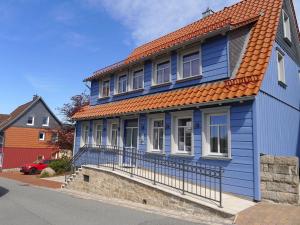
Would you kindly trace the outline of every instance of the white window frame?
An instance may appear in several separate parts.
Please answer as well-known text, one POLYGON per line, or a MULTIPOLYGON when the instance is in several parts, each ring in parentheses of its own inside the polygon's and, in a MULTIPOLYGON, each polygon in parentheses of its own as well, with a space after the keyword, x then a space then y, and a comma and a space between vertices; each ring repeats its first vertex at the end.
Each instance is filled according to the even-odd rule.
POLYGON ((123 94, 128 92, 130 88, 130 84, 129 86, 130 83, 129 76, 130 78, 129 74, 131 74, 127 71, 123 71, 123 72, 116 75, 115 82, 115 95, 123 94), (119 81, 120 77, 123 77, 121 76, 126 76, 127 80, 127 82, 126 91, 124 92, 119 92, 119 81))
POLYGON ((29 126, 34 126, 34 118, 35 120, 34 116, 29 116, 27 118, 27 123, 25 123, 29 126), (32 123, 28 123, 28 121, 29 117, 32 117, 32 123))
POLYGON ((285 59, 284 55, 285 56, 281 51, 277 49, 276 57, 277 65, 278 78, 278 82, 283 83, 281 84, 286 84, 286 80, 285 65, 285 59), (282 59, 282 64, 281 64, 279 60, 279 55, 282 59), (282 70, 281 71, 281 67, 282 65, 282 70))
POLYGON ((161 113, 163 114, 157 114, 149 115, 148 118, 147 125, 148 123, 147 141, 147 152, 164 153, 165 151, 165 114, 161 113), (162 150, 156 149, 153 148, 154 144, 153 142, 154 126, 154 122, 156 121, 160 121, 162 120, 163 122, 163 148, 162 150))
MULTIPOLYGON (((47 127, 49 126, 49 116, 47 117, 47 123, 46 124, 43 123, 42 126, 47 127)), ((42 119, 46 118, 46 116, 44 116, 42 119)), ((43 122, 43 121, 42 121, 43 122)))
POLYGON ((225 106, 227 107, 222 107, 206 109, 202 109, 202 156, 205 157, 226 158, 231 158, 231 135, 230 114, 230 107, 225 106), (210 139, 209 120, 209 116, 216 115, 223 115, 226 114, 227 118, 227 126, 228 146, 228 152, 227 154, 217 153, 212 153, 210 150, 210 139))
POLYGON ((39 134, 39 141, 44 141, 46 136, 45 132, 44 131, 40 131, 39 134), (43 137, 41 138, 40 136, 42 133, 43 137))
POLYGON ((102 79, 104 80, 100 80, 99 83, 99 98, 106 98, 110 96, 110 81, 111 83, 110 79, 102 79), (104 82, 107 82, 108 80, 109 88, 108 95, 106 96, 104 96, 103 92, 104 82))
POLYGON ((89 144, 89 128, 90 130, 89 126, 89 122, 82 122, 81 127, 81 134, 80 143, 80 147, 82 147, 87 144, 89 144), (83 137, 84 131, 84 126, 87 126, 87 140, 85 143, 84 139, 84 135, 83 137))
POLYGON ((136 67, 131 70, 129 80, 130 85, 129 86, 129 91, 133 91, 140 90, 144 88, 144 83, 145 75, 144 77, 145 72, 144 70, 144 66, 138 66, 140 67, 136 67), (142 87, 140 88, 133 89, 135 88, 133 88, 134 84, 133 85, 134 78, 133 80, 134 76, 134 73, 139 71, 144 71, 141 73, 143 73, 142 77, 143 77, 142 83, 142 87))
POLYGON ((120 144, 120 127, 119 120, 117 119, 112 119, 107 121, 107 144, 111 146, 112 146, 112 128, 113 124, 116 124, 118 128, 117 129, 117 145, 115 146, 119 146, 120 144))
POLYGON ((101 145, 102 145, 103 141, 103 121, 101 120, 99 121, 94 121, 93 126, 93 137, 92 135, 93 139, 92 140, 93 146, 97 147, 97 146, 101 145), (101 143, 98 145, 97 144, 97 126, 101 125, 99 126, 101 126, 101 143))
POLYGON ((284 34, 284 38, 290 42, 292 42, 292 36, 291 25, 289 15, 284 11, 286 10, 282 10, 283 27, 284 34))
POLYGON ((177 76, 177 80, 181 80, 190 79, 197 77, 201 77, 203 73, 202 64, 202 49, 200 43, 199 45, 180 51, 178 55, 178 59, 177 66, 178 64, 177 76), (199 70, 200 74, 184 78, 183 75, 183 57, 190 54, 197 52, 198 50, 199 54, 199 70))
POLYGON ((194 126, 193 111, 192 110, 188 111, 183 111, 170 113, 172 114, 171 133, 171 144, 172 148, 171 153, 175 155, 186 155, 193 156, 194 154, 194 126), (191 119, 192 128, 191 139, 191 151, 182 151, 178 150, 178 120, 180 119, 191 119))
POLYGON ((168 55, 168 56, 163 57, 158 59, 154 61, 152 71, 153 71, 152 80, 152 86, 163 85, 171 82, 171 75, 172 71, 171 70, 171 56, 168 55), (166 62, 169 61, 169 69, 170 71, 169 76, 169 80, 168 82, 160 83, 158 85, 157 80, 157 66, 162 63, 166 62))

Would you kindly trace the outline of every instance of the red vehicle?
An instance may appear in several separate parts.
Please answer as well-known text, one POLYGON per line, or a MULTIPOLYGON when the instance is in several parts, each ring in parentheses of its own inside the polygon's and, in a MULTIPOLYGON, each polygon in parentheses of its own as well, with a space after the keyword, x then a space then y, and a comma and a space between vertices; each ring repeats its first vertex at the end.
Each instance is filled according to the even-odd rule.
POLYGON ((49 163, 54 160, 40 160, 36 161, 32 163, 23 165, 21 168, 20 172, 23 172, 25 174, 33 174, 40 173, 44 168, 48 167, 49 163))

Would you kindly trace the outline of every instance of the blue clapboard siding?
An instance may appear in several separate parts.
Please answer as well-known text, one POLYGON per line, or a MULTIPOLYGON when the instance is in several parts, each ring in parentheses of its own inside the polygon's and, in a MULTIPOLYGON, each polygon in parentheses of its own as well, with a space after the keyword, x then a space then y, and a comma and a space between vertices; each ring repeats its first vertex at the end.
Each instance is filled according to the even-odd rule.
POLYGON ((262 153, 275 155, 292 156, 300 156, 300 113, 299 109, 300 105, 300 85, 299 68, 295 61, 287 54, 284 55, 286 80, 286 88, 278 84, 278 76, 276 47, 279 47, 276 43, 273 49, 270 63, 262 85, 261 91, 256 99, 257 107, 257 117, 258 125, 257 129, 258 143, 258 150, 262 153))
MULTIPOLYGON (((214 160, 202 158, 202 114, 201 109, 194 109, 193 113, 194 133, 194 156, 186 158, 179 157, 172 154, 171 143, 171 134, 172 122, 171 113, 165 113, 165 155, 173 160, 180 160, 184 159, 188 162, 198 162, 214 166, 222 166, 224 169, 224 174, 223 185, 224 191, 246 196, 254 198, 255 187, 254 186, 254 166, 253 161, 254 157, 253 142, 253 115, 252 102, 245 103, 233 104, 230 109, 230 118, 232 137, 231 143, 232 149, 232 160, 214 160)), ((147 114, 139 114, 139 148, 138 150, 145 153, 147 151, 148 119, 147 114)), ((104 130, 104 135, 103 140, 106 140, 106 134, 104 130)), ((75 134, 80 136, 80 131, 75 134)), ((173 172, 175 176, 176 171, 173 172)))
POLYGON ((207 82, 228 78, 229 74, 228 63, 229 65, 228 52, 228 40, 227 36, 219 36, 206 40, 201 46, 202 72, 202 78, 200 77, 182 82, 177 82, 178 66, 178 59, 179 57, 177 52, 173 50, 170 54, 171 70, 171 81, 169 85, 157 87, 152 87, 153 62, 149 60, 144 62, 144 89, 136 92, 130 92, 120 95, 113 95, 114 89, 114 77, 112 74, 110 77, 111 91, 111 95, 109 98, 99 99, 99 81, 95 80, 91 82, 91 105, 103 104, 106 103, 140 96, 150 94, 166 91, 179 88, 191 86, 207 82))

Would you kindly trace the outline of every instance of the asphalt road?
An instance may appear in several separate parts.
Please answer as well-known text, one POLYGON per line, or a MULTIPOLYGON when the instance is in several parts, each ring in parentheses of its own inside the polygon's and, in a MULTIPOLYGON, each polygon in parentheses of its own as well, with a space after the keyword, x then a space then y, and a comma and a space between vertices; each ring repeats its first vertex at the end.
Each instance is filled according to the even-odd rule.
POLYGON ((67 194, 42 188, 34 187, 11 180, 0 178, 0 225, 195 225, 195 223, 191 223, 186 221, 182 221, 158 215, 119 206, 107 204, 101 202, 73 197, 67 194))

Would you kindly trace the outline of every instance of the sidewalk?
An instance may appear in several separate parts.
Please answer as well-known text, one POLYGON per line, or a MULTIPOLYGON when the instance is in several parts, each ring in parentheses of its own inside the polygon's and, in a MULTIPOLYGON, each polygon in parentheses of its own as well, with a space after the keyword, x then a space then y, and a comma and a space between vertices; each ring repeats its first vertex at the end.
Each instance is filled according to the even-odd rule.
POLYGON ((26 183, 31 185, 45 187, 49 188, 58 189, 60 188, 62 183, 56 181, 52 181, 39 178, 39 175, 25 175, 19 172, 0 172, 0 177, 11 179, 19 181, 23 183, 26 183))
POLYGON ((240 225, 300 225, 300 206, 296 206, 279 204, 264 203, 260 203, 256 205, 243 211, 237 215, 236 219, 235 224, 240 225))

